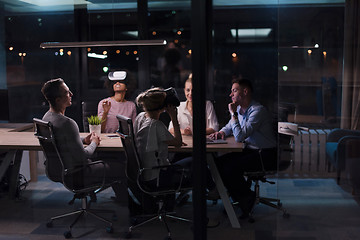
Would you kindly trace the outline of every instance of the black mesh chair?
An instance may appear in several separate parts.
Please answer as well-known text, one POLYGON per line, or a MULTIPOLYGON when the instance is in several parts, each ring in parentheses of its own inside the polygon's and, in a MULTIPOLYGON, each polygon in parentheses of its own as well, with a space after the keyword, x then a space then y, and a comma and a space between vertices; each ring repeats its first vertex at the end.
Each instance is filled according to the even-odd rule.
MULTIPOLYGON (((291 216, 290 215, 285 208, 283 208, 281 201, 277 198, 272 198, 264 197, 260 196, 260 182, 272 184, 276 182, 268 180, 268 176, 273 176, 280 172, 285 170, 291 165, 292 161, 288 156, 290 155, 284 156, 292 151, 291 145, 294 134, 291 134, 287 131, 285 135, 280 129, 278 132, 278 147, 277 166, 272 169, 265 169, 264 164, 264 160, 266 159, 262 159, 261 149, 260 151, 259 149, 260 161, 261 159, 262 169, 259 171, 244 172, 244 176, 246 176, 250 185, 254 181, 254 190, 256 198, 255 199, 255 205, 261 203, 279 210, 283 212, 283 217, 287 218, 291 216)), ((253 208, 250 214, 249 222, 255 222, 252 216, 254 210, 253 208)))
POLYGON ((171 235, 170 230, 165 219, 170 218, 180 220, 180 221, 191 222, 190 220, 178 217, 174 215, 173 216, 174 212, 167 212, 165 209, 165 202, 166 196, 184 191, 191 189, 190 187, 184 187, 183 184, 185 177, 185 169, 180 169, 182 172, 180 184, 174 188, 160 189, 152 189, 147 186, 142 180, 142 174, 144 171, 162 168, 172 167, 170 166, 160 166, 149 169, 141 167, 141 163, 135 142, 135 138, 134 133, 132 120, 128 118, 121 115, 117 115, 117 119, 119 120, 119 129, 117 133, 120 135, 121 141, 125 151, 127 159, 127 164, 126 173, 128 180, 128 185, 135 185, 145 194, 147 194, 155 198, 158 206, 158 210, 156 214, 146 217, 148 219, 136 225, 130 226, 126 235, 127 238, 131 238, 132 234, 132 230, 154 220, 158 219, 164 223, 168 233, 167 239, 171 239, 171 235))
POLYGON ((92 216, 108 224, 106 230, 109 234, 113 232, 112 222, 98 215, 97 212, 112 213, 114 218, 116 217, 115 212, 111 210, 90 209, 90 205, 91 201, 94 201, 94 197, 96 193, 108 187, 111 184, 105 184, 105 165, 103 161, 95 161, 84 166, 72 169, 66 168, 62 159, 61 154, 58 149, 55 139, 53 128, 51 122, 47 122, 34 118, 33 120, 35 127, 35 135, 38 139, 46 159, 45 165, 46 174, 49 179, 55 182, 59 182, 63 184, 65 188, 74 193, 74 198, 68 203, 71 204, 77 199, 81 199, 81 208, 75 211, 54 217, 47 223, 47 227, 52 227, 54 219, 55 220, 74 215, 78 215, 69 227, 69 230, 64 232, 65 238, 71 238, 72 234, 71 232, 72 228, 77 222, 81 216, 88 215, 92 216), (88 184, 78 179, 83 179, 83 174, 84 170, 93 165, 99 165, 104 167, 102 181, 88 184), (87 200, 89 196, 91 200, 87 200))

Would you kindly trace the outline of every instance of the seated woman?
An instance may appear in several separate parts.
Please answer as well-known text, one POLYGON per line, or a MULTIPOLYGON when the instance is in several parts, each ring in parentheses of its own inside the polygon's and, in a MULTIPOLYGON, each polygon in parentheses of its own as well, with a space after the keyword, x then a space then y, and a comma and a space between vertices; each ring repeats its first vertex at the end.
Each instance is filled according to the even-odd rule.
MULTIPOLYGON (((168 146, 171 145, 179 147, 183 144, 177 114, 177 108, 174 106, 165 106, 166 93, 161 88, 153 88, 142 93, 137 97, 136 102, 139 106, 143 108, 145 112, 140 113, 137 117, 134 124, 134 129, 136 137, 136 143, 143 167, 150 168, 161 165, 178 165, 189 170, 191 176, 191 171, 192 157, 187 157, 180 160, 175 163, 171 164, 168 159, 168 146), (159 116, 164 110, 168 113, 173 124, 173 135, 169 132, 163 122, 159 120, 159 116)), ((162 187, 177 186, 180 180, 180 173, 176 172, 176 168, 168 168, 165 170, 159 170, 159 169, 148 171, 143 173, 143 178, 147 183, 149 185, 155 187, 162 187)), ((215 184, 212 179, 209 169, 207 172, 207 187, 211 193, 216 192, 215 184)), ((188 179, 192 177, 188 175, 188 179)))
MULTIPOLYGON (((185 135, 193 135, 193 113, 192 90, 192 74, 190 74, 188 79, 186 80, 184 90, 185 96, 187 100, 185 102, 181 102, 178 108, 178 119, 181 133, 185 135)), ((213 105, 210 101, 206 101, 206 135, 210 134, 218 130, 219 126, 213 105)), ((211 178, 210 172, 209 174, 208 181, 208 187, 214 190, 207 192, 207 198, 210 200, 214 200, 219 198, 219 195, 211 178)), ((176 162, 186 157, 191 156, 191 154, 187 153, 175 153, 171 158, 171 162, 176 162)), ((172 120, 169 125, 169 130, 172 134, 174 131, 173 124, 172 120)))
MULTIPOLYGON (((49 103, 50 108, 43 117, 43 121, 50 121, 53 125, 55 138, 66 168, 71 168, 84 166, 91 162, 90 158, 94 153, 101 140, 95 133, 91 133, 84 138, 80 137, 78 125, 73 119, 65 116, 65 112, 66 108, 72 105, 72 93, 62 79, 58 78, 47 81, 42 87, 41 92, 49 103), (83 144, 87 144, 86 148, 83 144)), ((106 172, 106 183, 111 183, 115 192, 119 184, 119 179, 118 174, 121 170, 121 166, 115 162, 109 163, 105 162, 106 172)), ((84 174, 84 178, 79 180, 90 184, 94 181, 97 182, 103 178, 103 166, 91 165, 84 174)))
MULTIPOLYGON (((193 131, 193 113, 192 90, 192 74, 190 74, 188 79, 186 80, 184 90, 185 96, 187 100, 185 102, 181 102, 178 108, 178 119, 180 126, 181 133, 185 135, 192 135, 193 131)), ((215 112, 213 105, 210 101, 206 101, 206 133, 207 135, 218 131, 219 127, 218 121, 215 112)), ((174 131, 172 122, 170 122, 169 130, 172 134, 174 131)))
POLYGON ((115 116, 119 114, 130 118, 135 122, 136 112, 136 108, 135 104, 131 101, 127 101, 125 98, 127 90, 127 85, 129 81, 133 81, 130 75, 127 71, 116 71, 117 75, 113 76, 109 75, 109 79, 106 83, 106 85, 109 90, 111 97, 106 98, 100 101, 98 105, 98 115, 103 121, 101 127, 101 132, 106 133, 115 133, 119 126, 117 118, 115 116))
MULTIPOLYGON (((145 168, 150 168, 161 165, 170 165, 168 158, 168 146, 171 145, 179 147, 183 144, 179 124, 177 120, 177 110, 175 106, 165 106, 166 93, 161 88, 153 88, 141 93, 136 99, 137 105, 143 108, 144 112, 141 112, 136 118, 134 125, 134 129, 136 137, 136 143, 142 165, 145 168), (163 122, 159 120, 159 116, 165 109, 173 122, 174 130, 174 136, 169 132, 163 122)), ((158 187, 165 187, 176 186, 180 180, 180 176, 174 168, 169 168, 165 169, 159 169, 143 172, 143 179, 149 186, 158 187)), ((187 158, 176 163, 178 165, 188 167, 192 158, 187 158)))

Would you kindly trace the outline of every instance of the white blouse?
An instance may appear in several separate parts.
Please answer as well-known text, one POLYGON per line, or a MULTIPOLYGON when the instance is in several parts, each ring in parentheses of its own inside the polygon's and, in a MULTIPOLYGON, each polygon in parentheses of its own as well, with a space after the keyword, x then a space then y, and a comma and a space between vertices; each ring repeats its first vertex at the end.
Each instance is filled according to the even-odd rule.
MULTIPOLYGON (((191 130, 193 133, 193 119, 190 113, 186 108, 187 102, 186 100, 185 102, 181 102, 179 107, 178 108, 178 120, 180 125, 180 129, 186 129, 189 125, 191 130)), ((213 105, 210 101, 206 101, 206 128, 212 128, 216 131, 218 131, 219 127, 218 121, 215 112, 213 105)), ((169 129, 173 128, 173 126, 172 122, 170 122, 169 127, 169 129)))

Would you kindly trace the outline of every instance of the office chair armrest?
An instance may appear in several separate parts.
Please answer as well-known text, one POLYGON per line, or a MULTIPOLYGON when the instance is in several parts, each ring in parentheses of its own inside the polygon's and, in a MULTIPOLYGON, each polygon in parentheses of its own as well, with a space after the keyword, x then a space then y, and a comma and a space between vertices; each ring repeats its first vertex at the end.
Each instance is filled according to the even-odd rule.
POLYGON ((335 128, 337 129, 333 129, 328 135, 327 138, 327 142, 337 142, 342 138, 346 136, 360 136, 360 131, 355 130, 343 129, 335 128))
POLYGON ((102 161, 96 161, 88 163, 86 165, 80 166, 73 168, 65 169, 65 173, 68 174, 73 174, 81 171, 88 167, 93 165, 102 164, 104 169, 104 174, 105 172, 105 163, 102 161))
MULTIPOLYGON (((337 160, 340 161, 345 161, 347 155, 346 153, 349 142, 353 142, 357 143, 360 142, 360 136, 344 136, 338 141, 336 155, 337 153, 337 160)), ((355 147, 353 150, 353 154, 356 153, 359 153, 360 151, 359 149, 355 147)), ((357 155, 359 154, 355 154, 357 155)))
POLYGON ((182 169, 183 167, 179 165, 173 164, 171 165, 163 165, 155 166, 151 168, 148 169, 156 169, 171 168, 177 168, 182 169))
MULTIPOLYGON (((102 182, 94 185, 95 186, 89 186, 85 188, 84 188, 80 191, 89 191, 87 190, 92 189, 97 186, 99 187, 97 188, 104 188, 105 185, 106 173, 105 163, 101 160, 99 161, 90 162, 83 166, 78 167, 71 169, 65 169, 64 179, 67 176, 65 175, 75 174, 85 170, 87 168, 94 165, 99 165, 99 164, 103 165, 102 170, 102 182)), ((63 181, 64 183, 66 182, 64 181, 63 181)), ((72 191, 74 191, 73 189, 72 191)))

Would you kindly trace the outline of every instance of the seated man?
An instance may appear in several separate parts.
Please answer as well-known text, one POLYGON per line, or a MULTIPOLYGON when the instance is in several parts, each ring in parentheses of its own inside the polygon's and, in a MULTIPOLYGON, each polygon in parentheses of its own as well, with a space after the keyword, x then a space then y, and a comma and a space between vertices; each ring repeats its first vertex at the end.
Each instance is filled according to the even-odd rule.
MULTIPOLYGON (((72 98, 73 94, 65 83, 61 78, 48 80, 42 87, 41 91, 48 102, 50 107, 43 117, 43 121, 48 121, 53 124, 55 139, 64 162, 65 168, 71 169, 73 168, 85 166, 93 160, 89 159, 92 157, 101 140, 95 133, 91 133, 84 138, 80 137, 78 126, 74 120, 64 115, 66 108, 72 105, 72 98), (88 144, 85 148, 83 144, 88 144)), ((105 162, 105 182, 111 184, 115 193, 118 191, 120 183, 119 173, 121 170, 122 166, 114 161, 112 162, 105 162)), ((103 177, 103 166, 97 165, 91 165, 76 181, 82 182, 85 184, 90 184, 102 181, 103 177)))
POLYGON ((243 214, 240 218, 247 218, 255 202, 255 194, 250 188, 249 184, 246 183, 243 173, 247 171, 262 171, 262 165, 261 160, 262 158, 265 169, 275 169, 277 162, 277 145, 273 127, 272 118, 266 108, 252 99, 253 88, 251 82, 246 79, 235 79, 233 82, 230 95, 232 101, 228 106, 231 118, 227 124, 221 130, 210 135, 210 139, 223 139, 230 135, 234 135, 236 142, 245 142, 245 149, 241 152, 235 152, 226 154, 221 156, 216 159, 216 163, 225 186, 228 190, 233 200, 239 202, 243 214), (261 153, 258 152, 261 148, 261 153))

